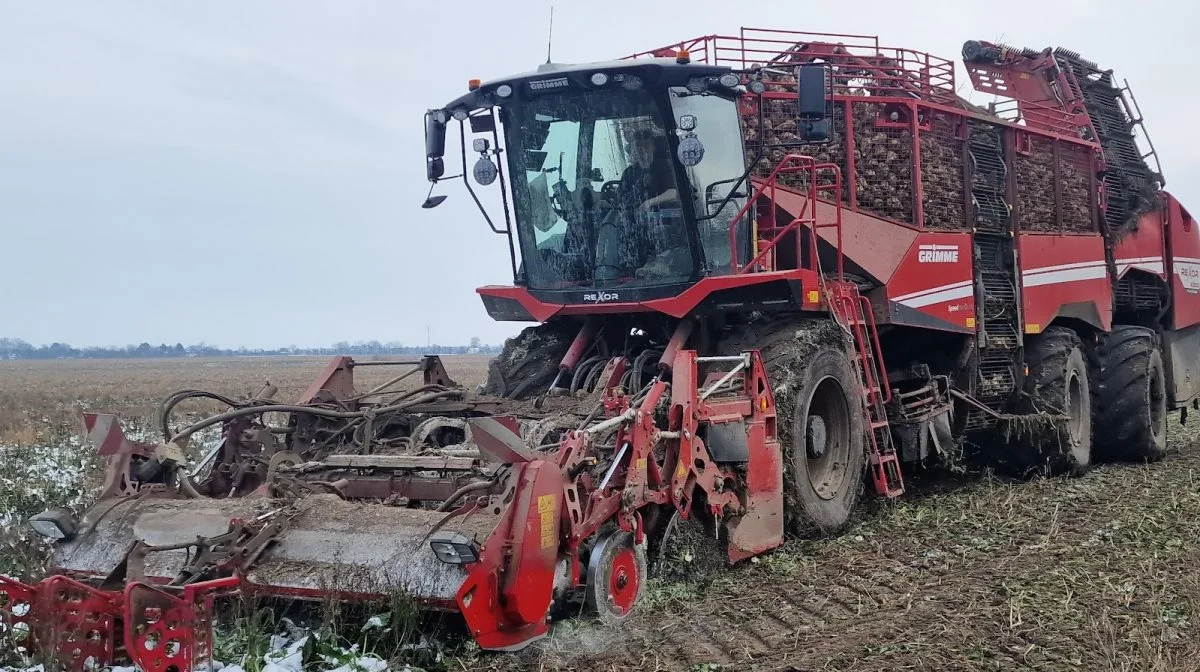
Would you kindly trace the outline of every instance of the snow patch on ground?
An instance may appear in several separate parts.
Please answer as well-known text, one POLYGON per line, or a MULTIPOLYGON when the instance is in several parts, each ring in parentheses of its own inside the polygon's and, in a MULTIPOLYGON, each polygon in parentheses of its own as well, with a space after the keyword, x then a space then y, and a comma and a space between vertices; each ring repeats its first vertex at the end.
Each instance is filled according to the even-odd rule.
MULTIPOLYGON (((394 666, 377 656, 370 654, 364 655, 359 652, 357 645, 349 648, 333 649, 323 645, 313 659, 305 663, 304 658, 306 646, 310 644, 309 636, 292 639, 277 635, 272 638, 269 652, 256 662, 245 655, 236 663, 213 662, 211 666, 199 665, 195 668, 198 672, 210 669, 216 672, 245 672, 252 669, 257 669, 263 672, 411 672, 412 668, 408 665, 394 666)), ((43 665, 33 665, 26 667, 0 667, 0 672, 46 672, 43 665)), ((131 666, 115 666, 101 669, 97 672, 141 672, 139 667, 131 666)))

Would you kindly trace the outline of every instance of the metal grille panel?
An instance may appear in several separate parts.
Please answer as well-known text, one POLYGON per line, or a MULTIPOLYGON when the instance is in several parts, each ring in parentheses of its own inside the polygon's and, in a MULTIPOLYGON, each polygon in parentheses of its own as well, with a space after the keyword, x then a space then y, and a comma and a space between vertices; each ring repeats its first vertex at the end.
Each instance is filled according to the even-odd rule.
POLYGON ((877 127, 879 105, 857 101, 853 106, 853 114, 855 145, 855 177, 859 207, 884 217, 905 223, 912 223, 912 143, 912 135, 909 128, 877 127))
POLYGON ((961 118, 945 113, 933 112, 929 130, 920 131, 921 177, 924 224, 927 228, 943 230, 963 230, 966 225, 965 212, 963 166, 963 141, 959 138, 958 127, 961 118))
POLYGON ((1071 232, 1093 231, 1095 218, 1092 213, 1091 180, 1094 162, 1093 153, 1087 148, 1060 143, 1059 152, 1059 172, 1061 184, 1061 220, 1063 230, 1071 232))
POLYGON ((1055 172, 1054 143, 1050 139, 1033 136, 1029 139, 1028 152, 1018 150, 1013 161, 1016 185, 1016 200, 1021 229, 1026 231, 1049 232, 1057 230, 1055 206, 1055 172))

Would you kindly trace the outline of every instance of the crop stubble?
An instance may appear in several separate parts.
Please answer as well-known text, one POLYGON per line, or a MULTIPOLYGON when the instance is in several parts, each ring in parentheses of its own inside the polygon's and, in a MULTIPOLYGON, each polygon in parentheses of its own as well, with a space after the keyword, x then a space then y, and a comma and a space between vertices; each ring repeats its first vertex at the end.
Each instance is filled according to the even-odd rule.
MULTIPOLYGON (((1181 427, 1173 414, 1168 458, 1154 465, 1103 465, 1082 478, 1016 482, 985 478, 953 483, 917 478, 911 495, 894 504, 871 501, 854 527, 836 539, 792 541, 774 553, 704 582, 657 583, 649 587, 647 609, 615 629, 606 629, 586 619, 563 623, 548 639, 515 656, 472 655, 458 661, 463 669, 801 669, 873 670, 894 669, 1200 669, 1200 572, 1200 453, 1195 449, 1196 424, 1181 427)), ((280 387, 279 399, 294 399, 323 368, 323 357, 138 362, 0 362, 0 444, 23 433, 49 437, 74 426, 83 407, 147 419, 159 397, 179 387, 201 387, 234 394, 254 394, 266 379, 280 387)), ((486 376, 487 357, 449 357, 449 373, 471 387, 486 376)), ((365 368, 363 387, 384 381, 390 374, 384 368, 365 368)))

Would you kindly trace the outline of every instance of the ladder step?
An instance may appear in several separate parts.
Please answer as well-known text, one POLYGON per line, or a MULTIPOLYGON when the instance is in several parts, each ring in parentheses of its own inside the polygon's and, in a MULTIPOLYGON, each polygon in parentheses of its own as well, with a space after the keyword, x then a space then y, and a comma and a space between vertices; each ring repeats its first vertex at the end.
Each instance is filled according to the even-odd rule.
POLYGON ((862 402, 862 410, 869 426, 868 434, 871 470, 876 493, 892 498, 904 493, 899 457, 893 444, 882 396, 886 379, 881 377, 876 383, 877 374, 883 377, 885 368, 880 362, 882 354, 875 351, 876 336, 871 321, 867 319, 861 295, 856 285, 846 282, 836 282, 829 287, 834 298, 833 309, 834 316, 843 327, 853 326, 854 359, 862 402))

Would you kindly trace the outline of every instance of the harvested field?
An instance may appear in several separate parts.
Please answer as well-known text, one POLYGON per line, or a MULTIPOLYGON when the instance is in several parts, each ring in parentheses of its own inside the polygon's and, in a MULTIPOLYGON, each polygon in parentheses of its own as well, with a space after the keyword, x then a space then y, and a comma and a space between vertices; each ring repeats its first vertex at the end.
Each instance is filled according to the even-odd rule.
MULTIPOLYGON (((471 646, 447 645, 439 666, 459 670, 571 669, 761 670, 1185 670, 1200 669, 1200 453, 1196 420, 1181 428, 1176 414, 1169 429, 1171 452, 1163 462, 1150 465, 1101 465, 1082 478, 1017 482, 980 475, 953 480, 928 474, 910 478, 910 494, 892 505, 869 498, 855 526, 836 539, 796 540, 757 561, 705 579, 694 563, 681 573, 695 579, 652 583, 641 613, 617 628, 606 629, 584 616, 559 623, 549 638, 518 654, 482 654, 471 646)), ((205 387, 238 395, 255 393, 266 379, 280 387, 280 399, 295 398, 324 367, 324 357, 120 362, 0 362, 0 502, 4 514, 19 520, 50 503, 75 502, 94 472, 80 441, 71 439, 81 409, 107 410, 146 421, 160 396, 182 387, 205 387)), ((449 374, 470 386, 483 382, 487 357, 447 357, 449 374)), ((384 368, 363 369, 367 386, 390 376, 384 368)), ((6 571, 12 558, 0 557, 0 571, 6 571)))
MULTIPOLYGON (((237 397, 255 395, 267 381, 279 388, 276 399, 290 401, 298 398, 327 365, 329 357, 252 357, 221 359, 67 360, 34 361, 0 361, 0 444, 29 444, 35 441, 37 432, 49 430, 76 432, 82 410, 110 412, 131 420, 152 419, 156 404, 171 392, 184 388, 206 389, 237 397)), ((455 381, 472 388, 486 379, 488 355, 445 356, 442 360, 455 381)), ((363 390, 384 382, 402 369, 375 366, 359 368, 355 373, 356 384, 363 390)), ((213 412, 222 408, 220 404, 201 400, 181 404, 180 411, 213 412)), ((391 357, 379 359, 416 360, 419 356, 391 357)))
POLYGON ((858 524, 836 540, 794 540, 778 551, 711 581, 652 586, 648 608, 614 631, 584 622, 562 624, 550 638, 514 658, 478 658, 466 669, 857 670, 1200 670, 1200 458, 1195 421, 1183 428, 1173 419, 1169 458, 1154 465, 1103 465, 1081 478, 1013 482, 985 478, 956 482, 927 478, 913 485, 914 494, 893 505, 871 502, 858 524))

